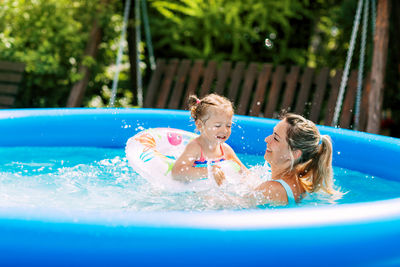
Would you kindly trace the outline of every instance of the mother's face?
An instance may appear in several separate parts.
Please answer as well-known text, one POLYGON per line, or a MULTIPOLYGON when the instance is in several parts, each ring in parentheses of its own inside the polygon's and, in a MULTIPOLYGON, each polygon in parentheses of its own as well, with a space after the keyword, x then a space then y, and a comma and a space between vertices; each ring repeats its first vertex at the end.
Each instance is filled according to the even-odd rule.
POLYGON ((282 120, 275 126, 271 135, 265 138, 265 142, 267 143, 267 147, 265 152, 264 159, 272 166, 286 167, 291 161, 291 151, 287 142, 287 130, 289 126, 286 120, 282 120))

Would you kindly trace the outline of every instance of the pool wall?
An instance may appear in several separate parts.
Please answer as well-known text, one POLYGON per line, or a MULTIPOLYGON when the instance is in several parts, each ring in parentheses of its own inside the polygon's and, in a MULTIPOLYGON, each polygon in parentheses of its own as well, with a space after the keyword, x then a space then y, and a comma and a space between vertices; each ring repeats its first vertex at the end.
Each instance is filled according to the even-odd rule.
MULTIPOLYGON (((400 198, 382 201, 326 207, 251 211, 137 213, 99 211, 81 214, 73 211, 69 212, 34 208, 0 208, 0 266, 36 265, 41 266, 192 266, 248 266, 284 266, 294 264, 298 266, 400 266, 400 198)), ((170 127, 193 131, 194 123, 189 118, 189 113, 184 111, 143 109, 29 109, 25 110, 0 110, 0 146, 90 146, 123 148, 128 138, 140 130, 155 127, 170 127)), ((320 132, 332 136, 334 148, 334 165, 351 169, 393 180, 399 180, 400 139, 320 126, 320 132)), ((265 149, 264 139, 278 121, 253 117, 235 116, 235 123, 229 143, 238 153, 263 154, 265 149)))
MULTIPOLYGON (((187 111, 146 109, 27 109, 25 110, 5 110, 0 112, 0 146, 90 146, 124 148, 128 138, 143 129, 155 127, 165 127, 178 128, 194 132, 194 124, 187 111)), ((321 133, 330 135, 333 141, 334 151, 333 161, 335 166, 342 167, 375 175, 383 178, 396 180, 400 178, 397 174, 399 169, 396 163, 400 163, 400 139, 342 129, 337 129, 330 127, 319 126, 321 133)), ((227 142, 239 153, 243 153, 263 155, 266 147, 264 140, 266 136, 270 134, 277 120, 243 116, 235 116, 235 121, 231 137, 227 142)))

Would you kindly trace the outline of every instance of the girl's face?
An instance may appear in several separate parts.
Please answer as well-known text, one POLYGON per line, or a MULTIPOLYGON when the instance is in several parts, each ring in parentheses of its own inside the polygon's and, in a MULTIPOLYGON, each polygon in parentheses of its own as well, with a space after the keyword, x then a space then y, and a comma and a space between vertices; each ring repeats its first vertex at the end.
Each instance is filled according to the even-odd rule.
POLYGON ((208 119, 204 120, 199 120, 195 123, 202 136, 207 139, 211 143, 222 143, 226 141, 230 137, 231 133, 231 129, 232 123, 233 113, 220 108, 210 108, 208 119))
POLYGON ((273 133, 265 138, 265 142, 267 143, 267 147, 265 153, 264 158, 271 166, 277 166, 285 168, 290 165, 291 159, 291 151, 287 142, 287 130, 289 126, 286 120, 281 120, 274 128, 273 133))

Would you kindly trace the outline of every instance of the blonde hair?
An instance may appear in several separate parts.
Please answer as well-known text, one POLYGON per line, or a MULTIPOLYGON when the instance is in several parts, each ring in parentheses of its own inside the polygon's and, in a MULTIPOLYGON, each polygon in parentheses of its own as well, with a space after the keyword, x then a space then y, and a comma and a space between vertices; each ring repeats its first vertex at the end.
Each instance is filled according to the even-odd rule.
POLYGON ((195 95, 190 95, 188 98, 188 105, 191 112, 192 117, 195 121, 199 119, 205 122, 209 117, 210 108, 212 107, 216 108, 220 108, 233 113, 234 111, 233 105, 231 101, 225 97, 215 94, 209 94, 204 97, 200 99, 195 95))
POLYGON ((309 193, 321 190, 330 194, 339 194, 341 193, 333 188, 332 147, 331 138, 327 135, 320 135, 318 129, 314 123, 297 114, 288 113, 281 115, 281 119, 286 121, 289 126, 287 130, 287 142, 291 151, 301 150, 302 154, 298 159, 292 161, 292 167, 290 172, 296 175, 304 189, 309 193))

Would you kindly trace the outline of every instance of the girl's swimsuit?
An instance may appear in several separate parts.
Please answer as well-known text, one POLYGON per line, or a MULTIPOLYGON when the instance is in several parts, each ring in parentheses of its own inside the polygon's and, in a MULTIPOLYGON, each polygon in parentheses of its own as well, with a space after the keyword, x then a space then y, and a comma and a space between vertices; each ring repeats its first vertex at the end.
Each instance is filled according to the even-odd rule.
POLYGON ((220 148, 221 152, 222 155, 218 158, 214 160, 208 161, 206 160, 204 156, 201 148, 200 147, 201 154, 200 159, 195 161, 194 160, 193 167, 207 167, 207 165, 215 165, 215 164, 223 161, 226 160, 225 157, 224 152, 222 148, 222 144, 220 144, 220 148))
POLYGON ((288 200, 288 205, 295 205, 296 203, 294 195, 292 190, 288 184, 284 181, 281 179, 277 179, 279 180, 273 180, 280 183, 284 188, 286 192, 288 200))

